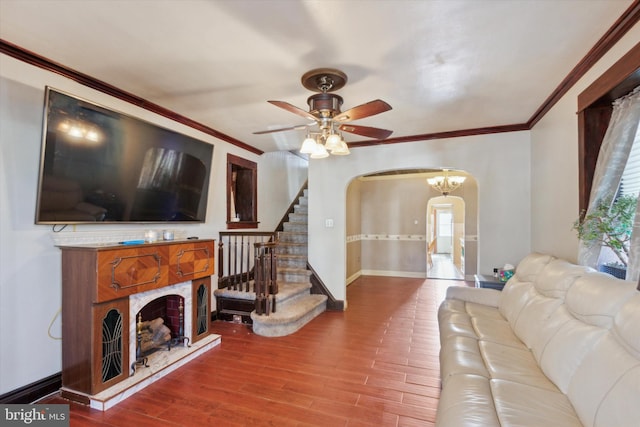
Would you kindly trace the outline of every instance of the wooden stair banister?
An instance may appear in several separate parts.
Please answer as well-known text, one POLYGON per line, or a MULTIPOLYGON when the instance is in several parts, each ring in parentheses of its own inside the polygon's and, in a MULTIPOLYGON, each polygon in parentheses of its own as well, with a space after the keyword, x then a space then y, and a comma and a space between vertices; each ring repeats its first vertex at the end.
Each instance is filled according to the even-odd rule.
POLYGON ((218 257, 218 289, 225 288, 234 290, 248 292, 252 291, 250 284, 253 279, 254 273, 254 258, 252 248, 255 243, 260 243, 271 242, 275 240, 275 232, 240 232, 219 232, 218 257))
POLYGON ((255 309, 255 289, 254 285, 255 265, 254 244, 271 242, 276 239, 276 234, 272 232, 242 231, 224 231, 219 233, 218 256, 218 284, 216 293, 216 319, 236 322, 251 323, 250 313, 255 309), (220 291, 225 291, 221 295, 220 291))

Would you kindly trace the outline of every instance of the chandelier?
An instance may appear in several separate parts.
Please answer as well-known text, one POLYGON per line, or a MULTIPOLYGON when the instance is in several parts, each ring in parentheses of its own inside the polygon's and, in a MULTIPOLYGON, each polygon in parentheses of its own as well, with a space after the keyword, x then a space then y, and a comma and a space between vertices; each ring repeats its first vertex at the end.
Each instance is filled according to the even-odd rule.
POLYGON ((449 176, 449 170, 443 169, 444 175, 435 176, 427 179, 428 184, 432 186, 436 190, 440 192, 443 196, 447 196, 449 194, 454 191, 462 185, 466 178, 467 177, 461 176, 449 176))
POLYGON ((323 118, 319 123, 320 132, 308 132, 306 137, 302 144, 300 152, 304 154, 309 154, 311 159, 316 159, 325 158, 330 155, 349 155, 350 151, 341 134, 336 131, 333 120, 329 118, 323 118))

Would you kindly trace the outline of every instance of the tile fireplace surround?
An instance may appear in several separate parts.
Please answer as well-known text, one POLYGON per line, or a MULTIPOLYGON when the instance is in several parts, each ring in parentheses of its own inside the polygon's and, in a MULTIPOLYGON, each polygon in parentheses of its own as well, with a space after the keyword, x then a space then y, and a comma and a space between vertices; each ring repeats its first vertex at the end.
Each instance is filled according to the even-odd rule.
POLYGON ((98 233, 57 233, 53 240, 62 251, 62 271, 63 305, 62 309, 63 369, 61 395, 66 398, 87 404, 96 409, 107 410, 147 386, 219 344, 222 337, 209 332, 211 305, 211 276, 214 272, 214 239, 163 241, 133 245, 121 245, 114 242, 140 238, 129 233, 111 233, 107 236, 97 236, 98 233), (147 366, 137 365, 134 373, 131 368, 136 362, 137 328, 137 314, 150 302, 170 295, 177 295, 183 299, 183 328, 187 343, 181 342, 170 349, 162 348, 147 356, 147 366))

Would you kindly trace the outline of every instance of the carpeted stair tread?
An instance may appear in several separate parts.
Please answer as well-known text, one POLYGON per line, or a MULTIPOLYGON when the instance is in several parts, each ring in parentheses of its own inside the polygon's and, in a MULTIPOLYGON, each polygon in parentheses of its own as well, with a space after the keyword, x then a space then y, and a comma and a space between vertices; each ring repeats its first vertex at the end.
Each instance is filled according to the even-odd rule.
POLYGON ((295 298, 301 295, 308 294, 311 288, 311 284, 308 282, 302 282, 298 283, 292 282, 279 282, 278 287, 278 292, 276 295, 276 303, 284 303, 286 300, 295 298))
POLYGON ((214 295, 218 297, 232 298, 236 299, 249 300, 255 300, 255 293, 253 290, 253 279, 250 283, 250 287, 248 292, 243 291, 233 290, 226 288, 218 289, 214 290, 214 295))
POLYGON ((327 297, 324 295, 311 294, 309 295, 301 296, 285 303, 280 307, 276 306, 277 310, 268 316, 262 315, 257 315, 254 310, 251 314, 251 318, 253 322, 253 332, 259 335, 270 337, 277 337, 292 334, 301 328, 314 318, 326 310, 326 303, 327 297))
POLYGON ((307 246, 307 242, 278 242, 278 249, 289 247, 299 247, 306 248, 307 246))
MULTIPOLYGON (((308 237, 308 232, 303 230, 304 231, 282 231, 278 232, 278 238, 279 242, 281 242, 285 239, 282 238, 289 238, 304 237, 308 237)), ((284 241, 288 242, 290 241, 286 240, 284 241)))
POLYGON ((280 261, 304 261, 304 262, 306 266, 307 255, 303 254, 278 254, 277 256, 277 260, 280 261))
POLYGON ((310 275, 311 271, 307 270, 306 268, 288 267, 278 267, 278 274, 295 273, 295 274, 310 275))

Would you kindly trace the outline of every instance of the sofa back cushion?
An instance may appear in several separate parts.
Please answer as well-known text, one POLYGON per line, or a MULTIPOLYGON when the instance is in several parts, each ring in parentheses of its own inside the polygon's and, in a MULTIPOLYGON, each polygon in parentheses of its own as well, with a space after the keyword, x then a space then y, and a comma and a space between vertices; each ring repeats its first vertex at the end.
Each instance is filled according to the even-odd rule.
MULTIPOLYGON (((588 427, 603 427, 607 426, 626 427, 637 427, 640 417, 640 292, 634 291, 633 296, 617 309, 618 313, 615 317, 613 326, 593 347, 586 355, 571 379, 567 394, 583 424, 588 427)), ((628 289, 633 289, 636 283, 626 282, 628 289)))
POLYGON ((518 277, 519 281, 528 282, 533 282, 541 271, 543 270, 548 263, 554 259, 554 257, 550 255, 537 253, 531 253, 521 260, 521 261, 517 266, 514 277, 518 277))
POLYGON ((636 291, 634 283, 624 281, 604 273, 592 272, 579 278, 568 291, 565 299, 565 303, 570 313, 577 319, 592 325, 608 329, 612 327, 614 319, 623 303, 633 295, 636 291))
POLYGON ((561 259, 554 259, 548 263, 538 275, 534 282, 535 287, 538 292, 543 295, 552 298, 564 299, 568 290, 572 286, 576 279, 588 273, 596 271, 589 267, 576 265, 561 259))
POLYGON ((613 320, 624 303, 632 296, 635 291, 633 283, 623 281, 602 273, 591 272, 577 279, 567 292, 564 305, 557 310, 549 319, 549 326, 557 328, 556 332, 551 335, 547 343, 543 344, 540 360, 541 367, 545 373, 556 385, 562 392, 567 393, 571 382, 575 374, 589 353, 610 333, 609 328, 613 327, 613 320))
POLYGON ((503 317, 507 319, 512 326, 515 325, 522 309, 526 304, 536 293, 533 287, 533 283, 540 273, 550 261, 554 259, 551 255, 532 253, 524 258, 517 266, 515 274, 506 284, 501 294, 499 305, 499 310, 503 317))
POLYGON ((553 259, 539 272, 532 283, 534 288, 528 291, 526 300, 513 326, 515 333, 533 352, 538 361, 546 343, 557 330, 557 324, 548 320, 563 303, 567 291, 577 278, 593 270, 589 268, 578 266, 561 259, 553 259))

